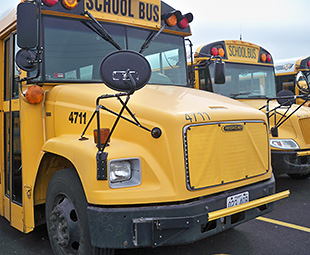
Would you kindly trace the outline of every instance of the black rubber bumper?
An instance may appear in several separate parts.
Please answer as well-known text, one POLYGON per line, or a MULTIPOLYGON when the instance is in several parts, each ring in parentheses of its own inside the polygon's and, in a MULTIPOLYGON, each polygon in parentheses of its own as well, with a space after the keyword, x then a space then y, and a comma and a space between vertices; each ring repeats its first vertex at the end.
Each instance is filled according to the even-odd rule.
POLYGON ((88 206, 88 218, 92 245, 96 247, 121 249, 124 248, 153 247, 191 243, 225 230, 256 217, 272 211, 273 207, 272 203, 211 221, 209 221, 208 213, 214 211, 226 208, 226 200, 229 196, 249 191, 250 201, 267 196, 274 193, 275 189, 275 183, 273 177, 267 181, 244 187, 231 191, 199 199, 189 202, 182 202, 173 204, 124 207, 111 208, 107 207, 88 206))
POLYGON ((306 156, 297 156, 297 152, 293 151, 292 152, 278 151, 273 151, 272 149, 271 155, 273 172, 276 176, 282 174, 305 174, 310 173, 310 155, 306 156))

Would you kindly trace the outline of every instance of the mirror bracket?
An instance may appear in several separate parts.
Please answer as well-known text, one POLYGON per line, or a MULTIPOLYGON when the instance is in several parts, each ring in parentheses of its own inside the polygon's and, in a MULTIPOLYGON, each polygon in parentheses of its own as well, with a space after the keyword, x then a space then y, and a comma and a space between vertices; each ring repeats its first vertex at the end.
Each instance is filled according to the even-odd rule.
POLYGON ((125 120, 151 133, 153 138, 157 139, 161 136, 162 132, 157 126, 151 130, 141 124, 127 105, 130 99, 130 96, 137 90, 145 86, 149 80, 151 75, 151 69, 150 65, 143 55, 136 52, 121 50, 120 51, 114 52, 107 56, 102 62, 100 69, 101 80, 110 88, 121 92, 116 94, 107 94, 99 96, 96 100, 96 108, 80 137, 80 141, 87 140, 84 136, 87 130, 96 115, 97 121, 97 130, 100 130, 100 110, 104 110, 116 116, 116 119, 107 138, 103 145, 101 142, 100 132, 97 132, 97 143, 98 153, 103 152, 120 119, 125 120), (102 99, 117 98, 120 103, 121 103, 122 107, 118 113, 99 103, 102 99), (122 115, 125 110, 129 113, 131 119, 127 118, 122 115), (126 96, 125 100, 121 99, 126 96))

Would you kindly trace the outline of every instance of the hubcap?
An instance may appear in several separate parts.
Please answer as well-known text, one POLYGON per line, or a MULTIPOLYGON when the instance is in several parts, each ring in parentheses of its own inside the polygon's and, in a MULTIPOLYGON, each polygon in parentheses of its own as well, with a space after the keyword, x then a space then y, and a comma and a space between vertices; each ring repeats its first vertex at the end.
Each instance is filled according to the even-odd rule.
POLYGON ((80 238, 80 232, 79 227, 78 220, 75 208, 73 204, 67 197, 60 199, 58 204, 56 205, 52 211, 51 216, 49 220, 50 224, 50 230, 55 243, 57 243, 60 249, 66 254, 77 254, 79 248, 80 238))

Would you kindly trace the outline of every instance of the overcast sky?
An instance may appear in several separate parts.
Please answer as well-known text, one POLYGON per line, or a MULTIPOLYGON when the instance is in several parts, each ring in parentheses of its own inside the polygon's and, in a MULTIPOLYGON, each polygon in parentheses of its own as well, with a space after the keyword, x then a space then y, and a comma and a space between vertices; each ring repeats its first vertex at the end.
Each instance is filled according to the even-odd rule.
MULTIPOLYGON (((166 3, 179 10, 183 13, 192 12, 194 17, 191 27, 193 35, 190 38, 194 44, 194 49, 198 48, 199 45, 218 40, 231 39, 239 40, 241 35, 243 40, 257 44, 267 49, 273 56, 274 60, 310 55, 310 22, 309 18, 310 6, 310 0, 259 0, 255 1, 247 0, 165 0, 166 3)), ((0 0, 0 16, 15 5, 21 0, 0 0)))

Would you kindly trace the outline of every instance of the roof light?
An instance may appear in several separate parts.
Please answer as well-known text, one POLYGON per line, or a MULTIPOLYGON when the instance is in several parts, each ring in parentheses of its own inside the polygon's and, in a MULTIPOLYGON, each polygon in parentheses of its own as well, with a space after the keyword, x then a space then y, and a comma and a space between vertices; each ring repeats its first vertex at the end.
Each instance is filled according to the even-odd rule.
POLYGON ((269 64, 271 61, 271 55, 269 54, 267 54, 266 59, 269 64))
POLYGON ((218 55, 221 55, 219 56, 224 57, 225 53, 223 48, 219 48, 218 51, 218 55))
POLYGON ((34 85, 28 88, 25 94, 25 96, 28 102, 32 104, 37 104, 41 102, 42 101, 44 97, 44 93, 43 89, 40 86, 34 85))
POLYGON ((187 28, 190 22, 192 22, 193 18, 193 17, 192 13, 188 13, 186 14, 180 18, 179 22, 178 23, 179 28, 183 29, 187 28))
POLYGON ((263 53, 263 55, 262 53, 260 58, 262 62, 266 62, 267 56, 266 58, 266 54, 263 53))
POLYGON ((77 6, 78 2, 78 0, 62 0, 62 3, 65 8, 70 10, 73 9, 77 6))
POLYGON ((176 25, 178 20, 178 16, 181 16, 181 12, 179 11, 176 11, 168 13, 165 15, 165 23, 170 27, 172 27, 176 25))
POLYGON ((211 55, 216 56, 218 55, 218 49, 216 47, 212 47, 211 50, 211 55))
POLYGON ((43 0, 43 3, 48 6, 53 6, 57 4, 58 2, 58 0, 43 0))

